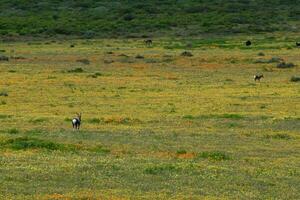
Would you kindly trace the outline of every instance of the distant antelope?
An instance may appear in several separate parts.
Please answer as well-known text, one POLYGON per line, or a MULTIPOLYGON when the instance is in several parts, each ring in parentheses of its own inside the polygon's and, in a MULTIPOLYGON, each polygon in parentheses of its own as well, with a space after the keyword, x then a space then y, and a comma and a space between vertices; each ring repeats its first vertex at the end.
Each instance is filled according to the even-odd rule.
POLYGON ((255 75, 254 78, 255 81, 260 81, 261 78, 265 78, 264 77, 261 73, 261 75, 255 75))
POLYGON ((300 47, 300 42, 296 42, 296 46, 299 47, 300 47))
POLYGON ((81 113, 78 114, 77 112, 77 117, 73 118, 72 121, 73 129, 75 129, 79 130, 81 123, 81 113))
POLYGON ((148 40, 144 40, 144 42, 147 46, 151 46, 153 42, 152 41, 151 39, 146 39, 148 40))

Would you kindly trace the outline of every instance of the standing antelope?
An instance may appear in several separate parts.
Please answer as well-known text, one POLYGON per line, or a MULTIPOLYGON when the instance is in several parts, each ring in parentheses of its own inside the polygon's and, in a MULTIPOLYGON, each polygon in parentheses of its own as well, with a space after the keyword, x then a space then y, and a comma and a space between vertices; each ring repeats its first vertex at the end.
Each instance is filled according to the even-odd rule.
POLYGON ((254 80, 257 81, 258 80, 259 82, 261 78, 265 78, 264 77, 261 73, 261 75, 256 75, 254 76, 254 80))
POLYGON ((144 40, 144 42, 147 46, 151 46, 153 42, 152 41, 151 39, 146 39, 148 40, 144 40))
POLYGON ((81 123, 81 113, 78 114, 77 112, 77 117, 73 118, 72 121, 73 129, 75 129, 79 130, 81 123))

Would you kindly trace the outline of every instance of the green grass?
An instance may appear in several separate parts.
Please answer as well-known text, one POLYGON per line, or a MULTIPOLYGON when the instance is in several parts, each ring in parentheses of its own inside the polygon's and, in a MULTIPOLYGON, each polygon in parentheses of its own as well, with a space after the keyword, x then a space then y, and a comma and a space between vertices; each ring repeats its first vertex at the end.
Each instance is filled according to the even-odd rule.
POLYGON ((10 134, 18 134, 19 132, 19 130, 15 128, 11 128, 13 129, 9 129, 8 132, 10 134))
POLYGON ((147 167, 144 171, 145 174, 156 175, 161 175, 166 173, 170 173, 178 171, 179 169, 178 170, 175 166, 171 165, 160 165, 156 166, 153 166, 147 167))
POLYGON ((151 48, 145 46, 142 40, 122 39, 79 40, 20 42, 4 42, 0 44, 6 56, 14 49, 16 57, 21 56, 27 59, 12 59, 7 62, 0 62, 1 79, 0 84, 1 91, 9 91, 9 96, 0 96, 0 100, 7 103, 0 106, 0 199, 30 200, 35 199, 299 199, 299 148, 300 114, 297 108, 299 101, 299 84, 289 81, 292 76, 297 75, 300 64, 298 48, 286 48, 300 38, 292 32, 288 35, 282 34, 248 35, 255 44, 247 49, 243 47, 246 36, 203 39, 157 38, 151 48), (263 59, 268 60, 277 57, 296 64, 294 68, 278 69, 275 62, 267 63, 254 63, 259 57, 258 52, 265 53, 263 59), (71 120, 82 112, 82 123, 79 131, 73 130, 71 120), (254 82, 253 75, 263 73, 265 78, 258 82, 254 82), (83 58, 91 62, 87 65, 82 65, 76 61, 83 58), (180 56, 183 51, 191 51, 192 57, 180 56), (145 59, 136 59, 136 55, 142 55, 145 59), (76 73, 76 68, 81 68, 80 72, 76 73))
POLYGON ((228 160, 230 159, 229 155, 226 154, 226 153, 218 151, 214 151, 216 152, 203 152, 198 155, 199 158, 202 158, 215 160, 217 161, 228 160))
POLYGON ((52 142, 41 140, 33 138, 23 137, 18 137, 20 138, 9 139, 1 144, 1 147, 8 148, 15 150, 21 150, 36 149, 40 149, 55 150, 62 149, 62 145, 57 144, 52 142))

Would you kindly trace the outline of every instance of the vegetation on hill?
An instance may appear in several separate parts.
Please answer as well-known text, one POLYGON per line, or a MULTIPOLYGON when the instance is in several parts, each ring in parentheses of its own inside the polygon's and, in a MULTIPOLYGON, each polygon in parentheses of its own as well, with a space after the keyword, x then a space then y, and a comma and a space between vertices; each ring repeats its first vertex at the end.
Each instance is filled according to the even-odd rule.
POLYGON ((30 36, 43 35, 47 36, 66 35, 80 36, 85 38, 100 37, 131 37, 164 36, 168 35, 177 36, 195 36, 208 33, 221 34, 244 33, 253 33, 283 31, 290 31, 299 32, 300 28, 300 1, 290 0, 228 0, 224 1, 216 0, 163 0, 139 1, 133 0, 125 1, 117 0, 113 1, 99 0, 66 0, 62 1, 56 0, 2 0, 0 6, 0 36, 30 36))

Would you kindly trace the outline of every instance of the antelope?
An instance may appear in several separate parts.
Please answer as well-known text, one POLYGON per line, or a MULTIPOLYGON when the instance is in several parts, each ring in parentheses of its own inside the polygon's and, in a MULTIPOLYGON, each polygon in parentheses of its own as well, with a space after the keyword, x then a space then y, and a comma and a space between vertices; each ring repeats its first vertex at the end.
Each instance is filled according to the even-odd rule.
POLYGON ((261 73, 261 75, 255 75, 254 78, 255 81, 260 81, 261 78, 265 78, 264 77, 261 73))
POLYGON ((72 121, 73 129, 75 129, 79 130, 81 123, 81 113, 78 114, 77 112, 76 115, 77 113, 77 117, 73 118, 72 121))
POLYGON ((144 40, 144 43, 148 46, 152 45, 152 40, 150 39, 146 39, 148 40, 144 40))

